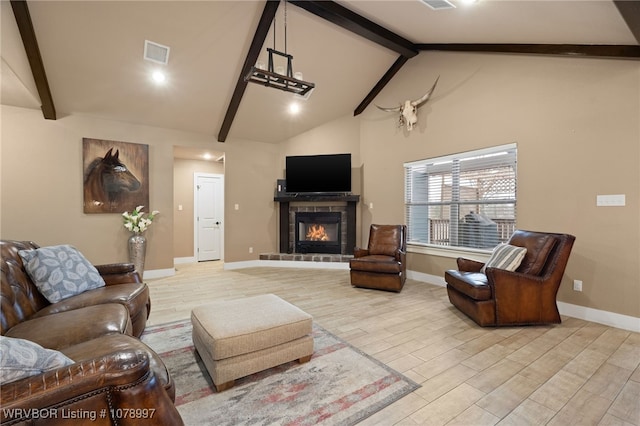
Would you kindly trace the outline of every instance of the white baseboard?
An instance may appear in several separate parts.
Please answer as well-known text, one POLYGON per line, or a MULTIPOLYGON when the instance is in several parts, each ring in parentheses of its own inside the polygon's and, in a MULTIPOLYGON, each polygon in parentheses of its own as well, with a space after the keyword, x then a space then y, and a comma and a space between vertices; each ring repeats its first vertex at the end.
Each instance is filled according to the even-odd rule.
POLYGON ((439 286, 445 287, 446 283, 443 277, 425 273, 408 270, 407 273, 407 278, 416 280, 439 286))
POLYGON ((174 264, 182 264, 195 263, 197 262, 196 258, 192 256, 193 257, 186 257, 174 258, 174 264))
POLYGON ((558 301, 557 303, 560 314, 589 321, 594 322, 613 327, 627 330, 635 332, 640 332, 640 318, 620 314, 581 306, 558 301))
POLYGON ((172 276, 176 275, 175 274, 175 268, 169 268, 169 269, 147 270, 146 269, 143 273, 143 279, 149 279, 162 278, 172 276))
MULTIPOLYGON (((558 301, 557 303, 559 311, 563 315, 635 332, 640 332, 640 318, 620 314, 581 306, 558 301)), ((263 266, 298 268, 323 268, 340 269, 349 270, 349 264, 345 262, 315 262, 283 261, 253 260, 251 261, 224 263, 224 269, 229 270, 263 266)), ((410 270, 407 273, 407 277, 411 279, 443 287, 447 285, 443 277, 410 270)))
MULTIPOLYGON (((557 303, 560 314, 613 327, 640 333, 640 318, 620 314, 581 306, 558 301, 557 303)), ((407 271, 408 278, 417 280, 440 286, 447 286, 444 278, 439 276, 412 271, 407 271)))

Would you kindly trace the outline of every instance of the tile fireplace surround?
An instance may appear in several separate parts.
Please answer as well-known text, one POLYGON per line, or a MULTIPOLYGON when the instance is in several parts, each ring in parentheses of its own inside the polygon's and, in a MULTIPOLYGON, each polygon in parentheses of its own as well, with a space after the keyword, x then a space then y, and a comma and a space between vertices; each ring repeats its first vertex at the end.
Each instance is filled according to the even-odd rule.
POLYGON ((347 262, 352 256, 355 245, 356 227, 356 206, 359 201, 360 195, 309 195, 279 194, 273 200, 279 203, 279 253, 265 254, 260 255, 261 260, 317 261, 328 262, 347 262), (341 212, 341 254, 307 253, 295 253, 295 212, 341 212))

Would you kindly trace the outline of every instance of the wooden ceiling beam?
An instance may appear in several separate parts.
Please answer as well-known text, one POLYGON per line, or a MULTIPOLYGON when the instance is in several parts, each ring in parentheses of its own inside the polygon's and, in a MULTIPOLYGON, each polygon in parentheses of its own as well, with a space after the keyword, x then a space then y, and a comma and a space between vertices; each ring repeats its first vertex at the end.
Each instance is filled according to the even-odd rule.
POLYGON ((394 63, 363 100, 354 111, 354 116, 361 114, 389 82, 393 77, 402 67, 410 58, 401 55, 394 63))
POLYGON ((346 8, 332 1, 290 0, 289 3, 301 8, 332 23, 348 30, 363 37, 368 40, 385 47, 409 58, 415 56, 419 53, 414 44, 408 40, 346 8))
POLYGON ((346 8, 332 1, 290 0, 290 3, 368 40, 400 54, 400 56, 356 108, 353 115, 356 116, 363 112, 367 107, 405 63, 412 57, 416 56, 419 52, 415 45, 408 40, 346 8))
POLYGON ((640 46, 630 45, 588 45, 566 44, 461 44, 451 43, 453 44, 417 44, 416 46, 422 51, 434 50, 443 51, 470 52, 508 53, 517 54, 531 54, 577 56, 594 57, 602 57, 626 59, 640 58, 640 46))
POLYGON ((56 120, 56 112, 44 66, 26 0, 11 0, 11 4, 13 12, 22 40, 39 96, 41 103, 41 109, 45 119, 56 120))
MULTIPOLYGON (((621 59, 633 59, 640 58, 640 46, 632 45, 589 45, 567 44, 484 44, 444 43, 415 44, 350 10, 332 1, 296 0, 289 0, 290 3, 379 45, 399 53, 399 57, 354 111, 354 116, 361 114, 409 59, 415 56, 421 51, 435 50, 442 51, 554 55, 616 58, 621 59)), ((225 141, 247 85, 243 78, 256 61, 278 7, 280 1, 268 0, 238 80, 222 126, 218 135, 218 142, 225 141)), ((640 41, 640 3, 623 0, 613 0, 636 39, 640 41)))
POLYGON ((614 0, 614 3, 631 31, 635 38, 637 43, 640 44, 640 2, 636 1, 622 0, 614 0))
POLYGON ((250 68, 256 63, 265 40, 279 5, 279 0, 275 1, 268 0, 265 5, 264 9, 242 68, 237 80, 235 89, 225 115, 225 117, 218 135, 218 142, 225 142, 245 91, 248 83, 244 79, 245 75, 249 72, 250 68))

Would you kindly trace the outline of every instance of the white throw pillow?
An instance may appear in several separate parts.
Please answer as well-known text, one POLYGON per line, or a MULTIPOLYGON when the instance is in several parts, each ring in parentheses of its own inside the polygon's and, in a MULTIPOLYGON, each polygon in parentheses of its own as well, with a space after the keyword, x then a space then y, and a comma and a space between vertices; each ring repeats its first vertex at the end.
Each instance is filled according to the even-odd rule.
POLYGON ((527 250, 526 248, 514 246, 502 243, 494 248, 491 256, 481 270, 481 272, 485 273, 487 267, 492 267, 505 270, 514 271, 519 267, 526 254, 527 250))
POLYGON ((8 383, 16 380, 73 364, 75 362, 60 352, 45 348, 29 340, 0 336, 0 383, 8 383))
POLYGON ((69 245, 59 245, 57 246, 44 247, 33 250, 22 250, 18 252, 22 259, 27 273, 40 291, 52 304, 89 290, 105 286, 105 281, 94 266, 76 249, 69 245))

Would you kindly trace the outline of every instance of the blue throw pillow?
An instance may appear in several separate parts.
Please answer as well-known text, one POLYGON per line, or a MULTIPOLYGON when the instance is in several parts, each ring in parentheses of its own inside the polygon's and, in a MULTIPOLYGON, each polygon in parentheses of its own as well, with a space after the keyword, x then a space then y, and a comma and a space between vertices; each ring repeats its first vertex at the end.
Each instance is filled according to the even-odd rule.
POLYGON ((30 250, 21 250, 17 253, 22 257, 26 272, 40 291, 52 304, 89 290, 105 286, 105 281, 94 266, 76 249, 69 245, 59 245, 30 250))
POLYGON ((60 352, 45 348, 29 340, 0 336, 0 383, 8 383, 16 380, 73 364, 75 362, 60 352))

